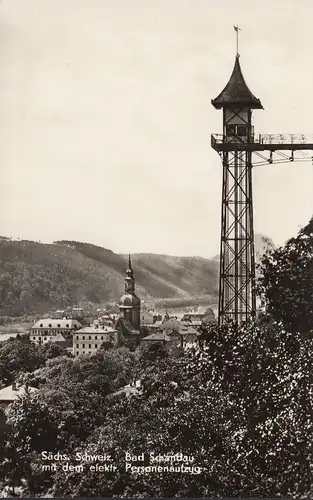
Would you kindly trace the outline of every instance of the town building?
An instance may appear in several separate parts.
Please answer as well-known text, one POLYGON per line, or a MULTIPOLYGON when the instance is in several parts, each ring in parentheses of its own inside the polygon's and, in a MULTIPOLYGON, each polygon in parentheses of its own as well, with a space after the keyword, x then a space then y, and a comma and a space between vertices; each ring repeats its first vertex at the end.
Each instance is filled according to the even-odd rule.
POLYGON ((65 342, 71 341, 73 333, 80 329, 81 329, 82 325, 78 321, 74 319, 58 319, 46 318, 40 320, 33 325, 30 330, 30 340, 38 344, 44 344, 48 342, 63 342, 62 339, 63 338, 65 342))
POLYGON ((179 330, 183 325, 179 320, 174 317, 172 318, 170 318, 162 322, 160 326, 160 330, 164 331, 165 330, 169 330, 167 331, 174 330, 179 330))
POLYGON ((173 330, 170 332, 161 331, 157 332, 154 332, 147 336, 142 339, 142 342, 145 344, 158 343, 162 343, 165 347, 165 345, 169 346, 170 345, 182 345, 182 341, 181 337, 177 331, 173 330))
POLYGON ((216 318, 215 316, 212 308, 207 308, 207 309, 189 312, 184 314, 181 321, 187 324, 187 323, 195 327, 199 327, 203 324, 207 324, 212 322, 216 322, 216 318))
POLYGON ((145 310, 141 311, 141 325, 146 326, 153 324, 156 320, 156 316, 145 310))
POLYGON ((158 320, 156 321, 152 324, 148 326, 149 330, 153 330, 155 331, 159 330, 163 323, 162 324, 162 320, 158 320))
POLYGON ((12 384, 0 390, 0 407, 3 411, 4 410, 19 397, 26 394, 27 393, 32 393, 37 391, 37 389, 23 385, 18 386, 14 381, 12 384))
POLYGON ((129 254, 128 270, 126 270, 125 285, 125 294, 121 297, 119 305, 120 317, 121 320, 118 325, 122 325, 124 320, 132 326, 132 330, 139 332, 140 328, 141 312, 140 313, 141 305, 141 301, 135 293, 135 280, 134 275, 131 264, 131 259, 129 254))
POLYGON ((196 329, 190 325, 184 324, 175 318, 170 318, 159 327, 159 331, 154 332, 147 336, 142 339, 142 342, 147 343, 155 342, 160 342, 164 345, 180 345, 183 347, 189 344, 196 343, 200 337, 200 333, 196 329))
POLYGON ((106 343, 109 346, 116 346, 118 343, 118 333, 116 329, 112 327, 103 325, 92 325, 94 326, 85 327, 75 332, 73 336, 73 354, 75 357, 84 354, 93 354, 99 350, 102 344, 106 343))
POLYGON ((118 315, 116 314, 104 314, 93 320, 92 324, 101 326, 102 325, 109 326, 113 326, 115 325, 118 318, 118 315))

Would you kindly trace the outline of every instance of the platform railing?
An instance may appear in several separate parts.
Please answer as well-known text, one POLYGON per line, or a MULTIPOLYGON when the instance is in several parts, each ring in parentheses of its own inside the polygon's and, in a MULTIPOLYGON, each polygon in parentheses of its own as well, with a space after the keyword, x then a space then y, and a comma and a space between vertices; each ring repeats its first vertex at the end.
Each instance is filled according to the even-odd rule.
MULTIPOLYGON (((260 134, 254 136, 250 138, 249 143, 264 144, 313 144, 313 134, 260 134)), ((211 141, 212 145, 215 144, 229 143, 242 140, 243 144, 248 141, 244 138, 239 138, 234 137, 234 141, 232 141, 230 136, 225 136, 222 134, 211 134, 211 141)))
POLYGON ((254 142, 257 142, 263 144, 313 144, 313 134, 261 134, 254 138, 254 142))

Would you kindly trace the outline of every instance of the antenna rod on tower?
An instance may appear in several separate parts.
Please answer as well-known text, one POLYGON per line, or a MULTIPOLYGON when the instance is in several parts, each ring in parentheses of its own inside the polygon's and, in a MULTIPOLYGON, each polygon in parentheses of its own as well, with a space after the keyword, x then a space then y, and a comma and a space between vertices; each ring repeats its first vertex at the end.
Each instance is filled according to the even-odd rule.
POLYGON ((239 57, 239 31, 242 29, 237 25, 238 26, 233 25, 234 29, 236 33, 236 56, 239 57))

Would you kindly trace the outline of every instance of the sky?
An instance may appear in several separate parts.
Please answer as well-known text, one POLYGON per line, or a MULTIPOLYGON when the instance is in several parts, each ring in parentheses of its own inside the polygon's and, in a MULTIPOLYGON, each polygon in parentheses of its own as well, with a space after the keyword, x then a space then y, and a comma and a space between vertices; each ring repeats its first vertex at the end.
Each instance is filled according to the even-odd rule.
MULTIPOLYGON (((61 239, 89 242, 122 253, 146 252, 176 255, 214 256, 219 251, 222 170, 220 158, 210 145, 210 134, 222 131, 222 112, 214 109, 211 102, 226 84, 232 71, 236 50, 234 23, 241 27, 239 46, 241 67, 249 88, 261 100, 265 110, 254 111, 255 133, 312 133, 313 32, 311 25, 313 10, 312 0, 301 0, 301 10, 295 0, 188 0, 0 0, 0 158, 1 196, 0 235, 49 243, 61 239)), ((313 212, 313 167, 311 161, 256 167, 253 173, 255 231, 273 239, 276 244, 282 244, 308 222, 313 212)))

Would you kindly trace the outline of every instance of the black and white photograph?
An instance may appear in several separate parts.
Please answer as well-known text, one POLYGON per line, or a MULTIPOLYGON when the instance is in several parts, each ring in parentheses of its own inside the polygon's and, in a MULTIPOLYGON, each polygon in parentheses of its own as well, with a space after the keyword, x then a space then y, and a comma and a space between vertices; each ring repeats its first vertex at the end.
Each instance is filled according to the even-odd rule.
POLYGON ((310 499, 313 494, 313 115, 312 92, 313 66, 312 0, 157 0, 0 0, 0 487, 0 498, 277 498, 310 499))

